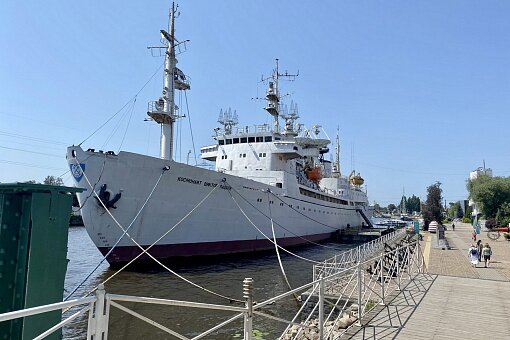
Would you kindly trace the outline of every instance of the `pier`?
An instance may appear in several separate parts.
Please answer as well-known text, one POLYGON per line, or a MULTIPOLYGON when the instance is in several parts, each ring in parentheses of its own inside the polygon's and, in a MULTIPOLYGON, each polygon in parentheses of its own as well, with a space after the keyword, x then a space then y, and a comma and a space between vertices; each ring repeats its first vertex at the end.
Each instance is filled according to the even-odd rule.
POLYGON ((354 326, 349 331, 342 335, 341 339, 474 339, 484 338, 499 339, 509 338, 510 330, 510 311, 508 307, 510 300, 510 244, 503 236, 495 241, 490 240, 483 230, 477 238, 491 245, 493 252, 490 268, 484 268, 482 262, 477 268, 473 268, 467 258, 468 249, 471 243, 472 226, 468 224, 456 223, 455 232, 448 226, 446 237, 451 249, 434 248, 435 235, 423 232, 424 239, 420 243, 423 248, 425 266, 429 272, 418 275, 413 285, 409 285, 384 306, 374 309, 371 314, 366 316, 363 327, 354 326))

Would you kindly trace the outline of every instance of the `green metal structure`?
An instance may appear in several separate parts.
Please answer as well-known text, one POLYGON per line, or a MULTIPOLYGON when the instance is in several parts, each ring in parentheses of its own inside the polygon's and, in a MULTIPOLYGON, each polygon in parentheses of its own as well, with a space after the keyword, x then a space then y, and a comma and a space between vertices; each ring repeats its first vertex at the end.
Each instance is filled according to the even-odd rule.
MULTIPOLYGON (((82 189, 38 184, 17 183, 13 184, 0 184, 0 313, 23 309, 62 301, 67 262, 68 227, 72 203, 72 193, 82 191, 82 189)), ((0 339, 32 339, 61 321, 61 311, 55 311, 6 322, 0 323, 0 339)), ((61 333, 58 331, 46 338, 51 339, 61 339, 61 333)))

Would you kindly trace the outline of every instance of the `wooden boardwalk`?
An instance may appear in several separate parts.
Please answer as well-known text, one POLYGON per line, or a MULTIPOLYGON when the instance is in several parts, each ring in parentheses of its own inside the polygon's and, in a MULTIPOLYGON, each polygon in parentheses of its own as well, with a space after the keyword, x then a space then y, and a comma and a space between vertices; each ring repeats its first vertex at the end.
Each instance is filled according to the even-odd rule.
MULTIPOLYGON (((352 329, 341 339, 488 339, 492 340, 510 339, 510 282, 507 275, 508 269, 507 255, 510 250, 510 242, 502 240, 491 242, 497 261, 489 268, 472 268, 467 259, 467 248, 470 242, 469 235, 472 229, 469 225, 459 225, 454 232, 449 232, 448 238, 453 250, 429 249, 425 253, 426 261, 429 265, 429 273, 421 275, 413 281, 399 294, 385 306, 381 306, 365 320, 365 326, 352 329)), ((427 249, 427 243, 434 239, 426 234, 423 244, 427 249)))

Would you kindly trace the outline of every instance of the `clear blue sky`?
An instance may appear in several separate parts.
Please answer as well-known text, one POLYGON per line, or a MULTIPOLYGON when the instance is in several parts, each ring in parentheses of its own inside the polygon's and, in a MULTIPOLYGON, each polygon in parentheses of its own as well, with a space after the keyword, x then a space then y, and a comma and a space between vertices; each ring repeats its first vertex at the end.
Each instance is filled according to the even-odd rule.
MULTIPOLYGON (((250 99, 263 93, 263 87, 256 84, 262 74, 269 74, 277 57, 283 70, 301 72, 296 82, 283 85, 298 105, 302 123, 306 125, 321 124, 333 139, 336 127, 340 128, 343 172, 347 174, 354 166, 366 179, 370 201, 385 205, 398 202, 404 188, 407 196, 415 194, 424 199, 427 186, 437 181, 443 182, 443 197, 449 201, 466 198, 465 180, 470 172, 485 162, 498 175, 510 175, 509 141, 510 75, 510 1, 181 1, 181 15, 177 21, 177 38, 191 40, 186 53, 179 56, 179 66, 192 80, 192 90, 187 94, 196 148, 209 144, 220 109, 231 108, 237 110, 241 126, 271 122, 261 102, 250 99)), ((166 27, 169 1, 23 1, 5 0, 0 5, 0 182, 43 180, 46 175, 60 175, 66 172, 65 146, 82 141, 135 95, 162 63, 162 58, 152 58, 146 47, 159 44, 159 30, 166 27)), ((84 144, 85 148, 92 147, 118 151, 129 121, 122 150, 158 155, 159 126, 145 121, 147 102, 160 97, 162 77, 159 73, 137 97, 135 104, 130 103, 111 123, 84 144), (119 121, 117 132, 109 138, 119 121)), ((182 120, 177 160, 185 161, 191 142, 188 120, 182 120)))

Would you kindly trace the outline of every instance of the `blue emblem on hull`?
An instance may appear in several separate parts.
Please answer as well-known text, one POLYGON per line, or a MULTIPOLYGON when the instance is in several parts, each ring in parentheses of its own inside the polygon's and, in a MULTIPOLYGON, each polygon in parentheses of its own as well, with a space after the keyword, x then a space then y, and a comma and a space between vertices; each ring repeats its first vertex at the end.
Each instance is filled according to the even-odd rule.
POLYGON ((78 164, 70 164, 70 170, 73 176, 77 182, 81 182, 79 181, 83 178, 83 174, 85 170, 85 164, 83 163, 78 164))

